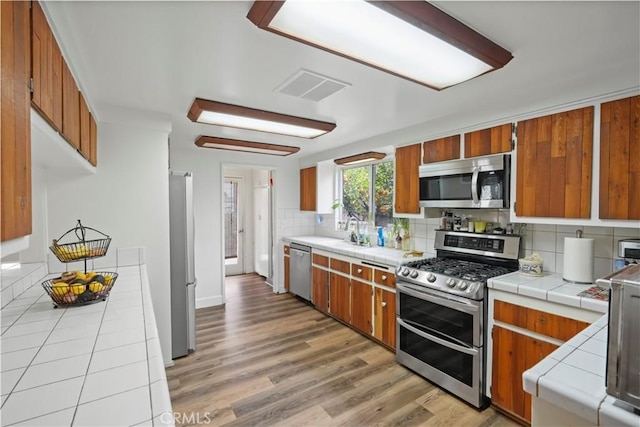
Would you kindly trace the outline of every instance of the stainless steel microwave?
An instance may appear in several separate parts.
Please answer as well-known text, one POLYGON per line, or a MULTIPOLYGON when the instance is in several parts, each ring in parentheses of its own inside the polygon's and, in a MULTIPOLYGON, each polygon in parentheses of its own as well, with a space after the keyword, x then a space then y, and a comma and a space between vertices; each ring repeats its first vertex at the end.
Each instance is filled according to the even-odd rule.
POLYGON ((603 279, 610 284, 608 335, 606 375, 606 389, 608 394, 613 396, 631 407, 629 408, 640 415, 640 264, 633 264, 603 279))
POLYGON ((420 206, 427 207, 450 208, 509 208, 511 155, 507 154, 433 163, 421 165, 419 169, 419 178, 420 206))

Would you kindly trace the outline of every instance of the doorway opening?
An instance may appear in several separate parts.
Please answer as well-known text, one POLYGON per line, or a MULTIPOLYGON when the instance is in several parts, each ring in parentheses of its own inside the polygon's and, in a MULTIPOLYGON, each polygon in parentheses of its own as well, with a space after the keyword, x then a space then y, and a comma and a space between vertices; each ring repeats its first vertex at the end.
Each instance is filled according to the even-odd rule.
MULTIPOLYGON (((273 178, 275 171, 267 169, 224 166, 223 170, 222 189, 222 204, 224 277, 255 273, 263 277, 264 281, 272 287, 273 281, 273 273, 274 197, 273 178)), ((223 298, 225 298, 225 286, 223 286, 223 298)))

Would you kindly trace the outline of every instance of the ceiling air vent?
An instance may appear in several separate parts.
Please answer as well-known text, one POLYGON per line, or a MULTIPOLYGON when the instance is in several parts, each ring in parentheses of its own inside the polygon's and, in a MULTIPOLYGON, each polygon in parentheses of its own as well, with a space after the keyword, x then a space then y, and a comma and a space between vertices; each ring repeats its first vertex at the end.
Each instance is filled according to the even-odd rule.
POLYGON ((322 100, 346 87, 351 85, 307 70, 301 69, 276 88, 275 91, 289 95, 317 102, 322 100))

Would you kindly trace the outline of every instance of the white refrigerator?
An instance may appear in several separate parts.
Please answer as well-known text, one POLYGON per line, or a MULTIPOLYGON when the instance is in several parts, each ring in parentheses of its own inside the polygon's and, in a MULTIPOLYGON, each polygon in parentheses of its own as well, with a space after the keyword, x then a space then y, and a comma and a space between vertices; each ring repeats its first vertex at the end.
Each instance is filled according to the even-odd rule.
POLYGON ((194 236, 193 193, 192 174, 188 172, 169 171, 170 236, 171 303, 172 360, 184 356, 196 350, 195 312, 195 289, 197 282, 195 276, 194 253, 194 236))

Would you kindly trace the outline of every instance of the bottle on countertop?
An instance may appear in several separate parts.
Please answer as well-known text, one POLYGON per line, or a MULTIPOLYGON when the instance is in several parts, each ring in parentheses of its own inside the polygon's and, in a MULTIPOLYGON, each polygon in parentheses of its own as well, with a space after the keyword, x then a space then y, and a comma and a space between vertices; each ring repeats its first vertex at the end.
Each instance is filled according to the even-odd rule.
POLYGON ((383 227, 379 226, 378 228, 377 226, 377 242, 378 246, 383 247, 385 246, 384 235, 384 231, 383 227))

